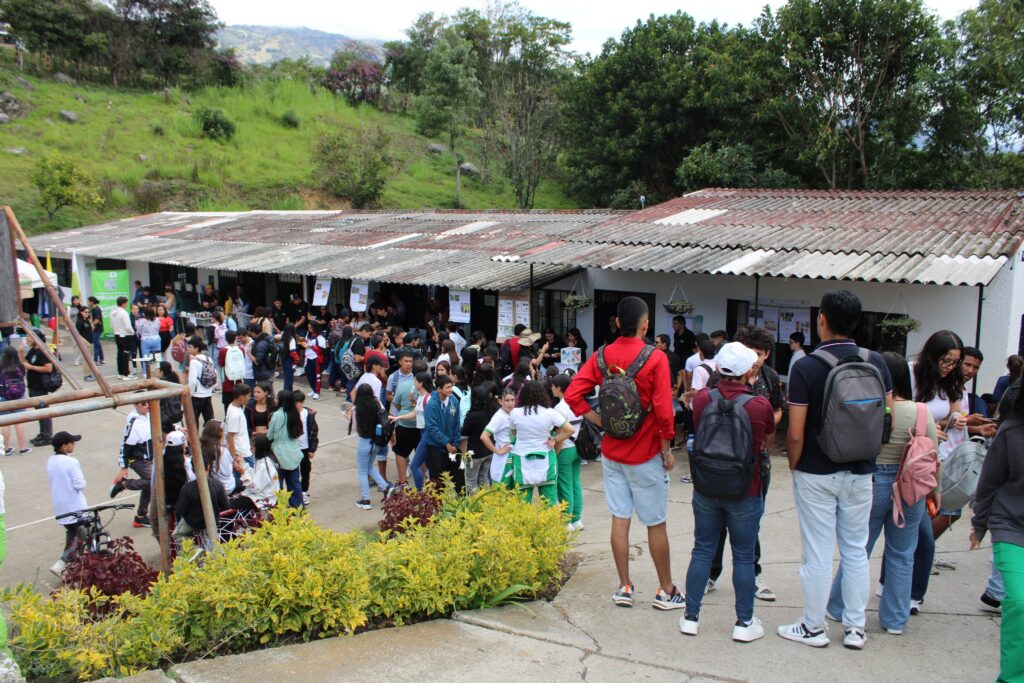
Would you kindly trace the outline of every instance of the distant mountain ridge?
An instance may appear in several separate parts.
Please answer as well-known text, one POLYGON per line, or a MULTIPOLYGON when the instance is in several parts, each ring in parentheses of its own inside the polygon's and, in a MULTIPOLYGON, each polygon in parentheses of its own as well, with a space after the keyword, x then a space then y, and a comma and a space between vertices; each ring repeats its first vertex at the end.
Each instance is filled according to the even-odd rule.
POLYGON ((314 64, 327 65, 336 50, 347 47, 356 48, 368 58, 378 61, 383 61, 383 40, 361 40, 342 35, 301 27, 297 28, 247 25, 229 25, 218 32, 217 41, 223 48, 234 48, 242 62, 258 64, 267 64, 284 59, 298 59, 307 55, 314 64))

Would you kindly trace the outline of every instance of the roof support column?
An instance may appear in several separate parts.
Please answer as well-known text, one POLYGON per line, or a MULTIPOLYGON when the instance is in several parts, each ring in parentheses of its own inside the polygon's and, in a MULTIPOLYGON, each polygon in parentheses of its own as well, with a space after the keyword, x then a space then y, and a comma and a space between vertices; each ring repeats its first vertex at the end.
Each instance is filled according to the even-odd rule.
POLYGON ((755 324, 758 324, 758 320, 763 316, 760 315, 759 304, 759 291, 760 275, 755 273, 755 294, 754 309, 754 313, 757 317, 755 319, 755 324))
MULTIPOLYGON (((984 296, 984 285, 978 285, 978 295, 976 317, 976 321, 975 348, 981 348, 980 339, 982 323, 982 319, 984 296)), ((975 376, 972 382, 972 393, 977 394, 977 376, 975 376)))

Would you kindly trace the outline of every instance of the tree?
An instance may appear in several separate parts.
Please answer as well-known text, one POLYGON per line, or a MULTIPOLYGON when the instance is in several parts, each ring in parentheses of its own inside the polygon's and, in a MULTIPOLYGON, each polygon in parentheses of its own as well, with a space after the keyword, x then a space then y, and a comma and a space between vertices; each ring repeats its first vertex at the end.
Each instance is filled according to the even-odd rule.
POLYGON ((716 147, 711 143, 706 143, 695 148, 680 164, 677 170, 677 182, 683 193, 709 187, 743 188, 766 187, 799 187, 799 181, 788 173, 774 168, 769 164, 762 166, 759 162, 755 151, 751 146, 744 143, 716 147))
POLYGON ((461 207, 461 154, 467 127, 473 123, 482 95, 476 74, 474 57, 469 41, 449 31, 431 52, 424 71, 423 95, 415 104, 420 132, 429 136, 444 134, 448 136, 449 148, 454 158, 455 188, 455 207, 461 207))
POLYGON ((389 86, 410 95, 418 95, 422 92, 423 76, 429 55, 440 39, 446 21, 445 17, 437 18, 431 11, 420 15, 406 32, 407 41, 392 41, 384 44, 385 56, 385 69, 389 86))
POLYGON ((763 106, 776 120, 801 155, 801 162, 813 164, 828 188, 870 188, 890 184, 884 180, 922 132, 929 109, 924 73, 935 66, 939 57, 939 35, 936 19, 923 8, 920 0, 790 0, 774 14, 767 8, 756 23, 768 59, 761 64, 767 84, 763 106))
POLYGON ((313 156, 316 169, 316 175, 325 190, 338 197, 350 199, 353 208, 364 208, 376 206, 379 202, 388 181, 395 172, 395 161, 390 150, 391 138, 381 127, 371 130, 363 129, 354 135, 338 133, 321 136, 316 145, 313 156))
POLYGON ((103 208, 103 199, 97 191, 92 177, 69 158, 53 152, 40 160, 33 171, 31 181, 40 194, 40 204, 47 213, 47 217, 50 221, 60 209, 67 207, 94 209, 103 208))

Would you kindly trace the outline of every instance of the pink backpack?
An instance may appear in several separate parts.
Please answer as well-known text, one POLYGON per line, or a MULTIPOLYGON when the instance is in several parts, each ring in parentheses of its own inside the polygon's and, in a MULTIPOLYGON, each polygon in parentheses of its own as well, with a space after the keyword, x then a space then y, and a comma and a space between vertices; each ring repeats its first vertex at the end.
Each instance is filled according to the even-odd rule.
POLYGON ((935 441, 927 436, 928 409, 923 403, 915 403, 917 412, 915 425, 908 430, 909 439, 904 448, 900 467, 893 485, 893 522, 902 529, 906 522, 903 512, 903 504, 914 505, 936 488, 939 463, 935 441))

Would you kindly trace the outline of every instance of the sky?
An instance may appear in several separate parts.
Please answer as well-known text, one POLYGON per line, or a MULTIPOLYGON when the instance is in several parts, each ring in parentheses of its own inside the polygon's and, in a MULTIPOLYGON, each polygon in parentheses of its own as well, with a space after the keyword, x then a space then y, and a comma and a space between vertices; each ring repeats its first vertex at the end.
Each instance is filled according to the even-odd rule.
MULTIPOLYGON (((227 24, 304 27, 364 39, 394 40, 404 38, 404 31, 420 13, 430 10, 437 14, 450 14, 463 7, 482 9, 487 5, 483 0, 386 0, 378 4, 371 2, 328 2, 320 0, 210 0, 221 21, 227 24)), ((620 36, 623 30, 652 14, 659 15, 683 11, 702 21, 718 20, 730 24, 749 24, 766 4, 774 8, 784 4, 782 0, 718 0, 714 2, 685 0, 520 0, 520 4, 536 14, 569 22, 573 28, 573 50, 598 54, 606 39, 620 36)), ((963 11, 977 5, 977 0, 925 0, 924 4, 942 19, 951 19, 963 11)))

